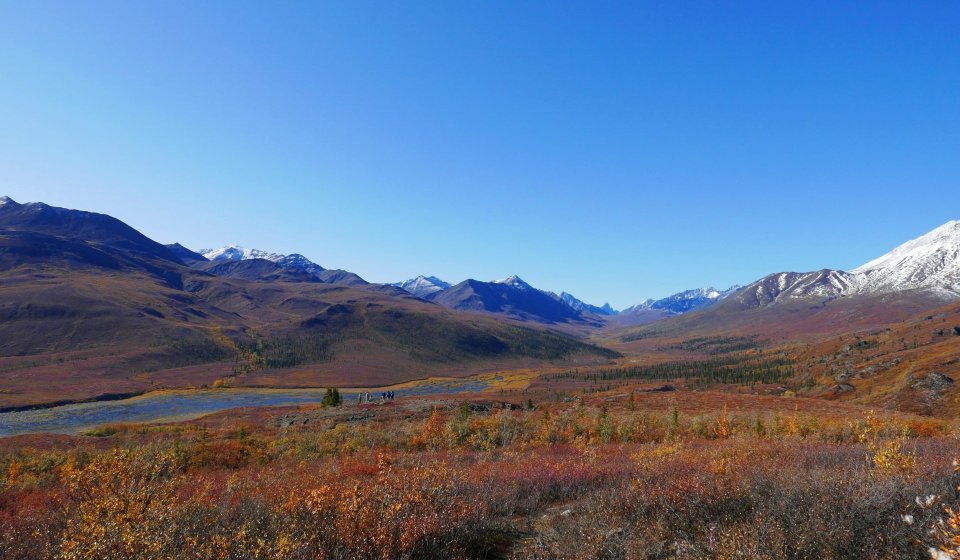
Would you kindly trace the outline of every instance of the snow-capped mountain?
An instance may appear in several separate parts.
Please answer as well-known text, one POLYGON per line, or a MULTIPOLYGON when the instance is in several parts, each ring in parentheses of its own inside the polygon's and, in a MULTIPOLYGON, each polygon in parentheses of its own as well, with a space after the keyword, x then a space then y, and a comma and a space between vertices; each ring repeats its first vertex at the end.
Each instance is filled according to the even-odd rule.
POLYGON ((216 249, 204 249, 198 252, 210 261, 215 262, 237 261, 255 259, 264 259, 276 263, 285 268, 303 271, 312 274, 318 274, 326 270, 300 254, 284 255, 256 249, 250 249, 236 245, 229 245, 216 249))
POLYGON ((448 288, 452 285, 434 276, 426 276, 420 275, 415 278, 391 284, 419 297, 424 297, 448 288))
POLYGON ((618 312, 607 303, 602 306, 597 306, 586 303, 572 295, 566 292, 562 292, 558 297, 558 299, 570 307, 580 312, 588 312, 600 315, 614 315, 618 312))
POLYGON ((276 262, 285 256, 283 255, 255 249, 250 249, 236 245, 229 245, 215 249, 202 249, 198 252, 209 260, 214 262, 247 260, 251 259, 260 258, 276 262))
POLYGON ((786 272, 771 274, 749 285, 737 294, 737 301, 748 306, 765 306, 784 301, 808 298, 826 300, 858 295, 880 295, 911 291, 923 292, 946 301, 960 298, 960 221, 951 221, 918 238, 907 242, 880 257, 850 271, 825 269, 806 273, 786 272))
POLYGON ((307 273, 326 283, 354 286, 367 286, 368 282, 356 274, 348 271, 337 269, 326 269, 311 261, 301 254, 294 253, 287 255, 273 253, 256 249, 250 249, 235 245, 230 245, 217 249, 205 249, 198 252, 214 266, 229 262, 236 262, 254 259, 262 259, 273 262, 283 269, 299 273, 307 273))
POLYGON ((950 299, 960 297, 960 221, 953 220, 918 238, 899 246, 888 253, 855 269, 851 273, 856 276, 859 284, 857 291, 861 293, 880 293, 892 291, 919 290, 929 290, 950 299))
POLYGON ((806 273, 784 272, 769 275, 747 286, 734 297, 739 303, 748 307, 762 307, 790 299, 816 298, 822 300, 828 300, 856 293, 859 283, 857 276, 844 271, 825 269, 806 273))
POLYGON ((523 290, 535 290, 532 286, 524 281, 517 275, 512 275, 508 277, 494 281, 495 284, 500 284, 523 290))
POLYGON ((719 291, 712 287, 701 288, 683 291, 659 300, 648 299, 641 303, 633 306, 622 311, 623 314, 631 314, 652 311, 660 311, 667 315, 673 315, 685 313, 706 307, 727 297, 738 290, 740 286, 734 286, 723 291, 719 291))
POLYGON ((274 261, 275 262, 285 268, 293 269, 303 271, 315 275, 319 275, 326 270, 322 267, 314 263, 302 255, 300 254, 294 253, 282 257, 274 261))

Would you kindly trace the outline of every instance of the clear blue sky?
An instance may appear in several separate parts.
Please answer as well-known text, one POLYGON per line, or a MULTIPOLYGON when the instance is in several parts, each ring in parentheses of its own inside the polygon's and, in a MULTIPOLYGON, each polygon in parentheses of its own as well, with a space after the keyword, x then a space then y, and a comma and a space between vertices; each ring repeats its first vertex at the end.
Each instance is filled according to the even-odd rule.
POLYGON ((539 287, 621 307, 695 286, 746 283, 772 271, 854 267, 960 214, 960 6, 959 2, 434 2, 25 2, 0 0, 0 195, 116 215, 155 239, 199 248, 234 243, 281 252, 301 252, 324 266, 350 269, 373 281, 393 281, 424 273, 455 281, 470 277, 489 280, 515 273, 539 287))

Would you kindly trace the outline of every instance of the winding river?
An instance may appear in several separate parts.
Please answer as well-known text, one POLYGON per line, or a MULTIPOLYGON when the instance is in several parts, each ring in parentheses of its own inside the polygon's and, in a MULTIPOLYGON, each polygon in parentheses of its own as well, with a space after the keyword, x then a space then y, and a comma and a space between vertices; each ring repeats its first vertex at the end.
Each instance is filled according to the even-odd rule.
MULTIPOLYGON (((187 420, 229 408, 319 403, 326 389, 211 389, 207 390, 174 390, 154 392, 126 399, 70 404, 48 408, 0 413, 0 437, 37 433, 78 434, 104 424, 115 423, 140 423, 187 420)), ((387 390, 393 390, 397 398, 421 395, 481 392, 489 387, 490 381, 473 378, 424 381, 392 388, 368 389, 372 396, 387 390)), ((347 389, 341 391, 345 404, 353 404, 364 389, 347 389)))

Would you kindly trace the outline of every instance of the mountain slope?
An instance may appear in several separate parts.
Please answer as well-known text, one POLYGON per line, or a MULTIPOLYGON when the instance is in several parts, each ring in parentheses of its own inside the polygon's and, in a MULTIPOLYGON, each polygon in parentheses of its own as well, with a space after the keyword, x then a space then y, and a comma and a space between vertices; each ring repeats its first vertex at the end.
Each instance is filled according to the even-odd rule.
POLYGON ((855 293, 859 281, 855 275, 843 271, 824 269, 819 271, 804 273, 788 272, 771 274, 745 287, 732 298, 745 307, 763 307, 793 300, 816 300, 827 301, 855 293))
POLYGON ((886 254, 851 271, 856 276, 859 283, 856 292, 861 293, 884 293, 894 291, 919 290, 928 290, 949 299, 960 298, 960 221, 950 221, 928 233, 898 247, 886 254))
POLYGON ((322 281, 328 283, 354 287, 372 286, 370 283, 355 273, 339 269, 329 269, 315 274, 316 277, 322 281))
POLYGON ((174 243, 165 245, 180 261, 189 266, 191 266, 209 261, 208 259, 201 254, 191 250, 178 243, 174 243))
POLYGON ((0 230, 32 232, 67 239, 80 239, 92 245, 104 245, 123 252, 129 255, 179 263, 179 259, 165 246, 150 239, 118 219, 103 214, 55 207, 40 203, 19 204, 8 197, 1 197, 0 202, 0 230))
POLYGON ((213 275, 253 281, 271 282, 275 281, 298 282, 320 282, 319 278, 314 275, 299 269, 286 267, 277 262, 259 258, 252 259, 219 261, 202 263, 199 268, 213 275))

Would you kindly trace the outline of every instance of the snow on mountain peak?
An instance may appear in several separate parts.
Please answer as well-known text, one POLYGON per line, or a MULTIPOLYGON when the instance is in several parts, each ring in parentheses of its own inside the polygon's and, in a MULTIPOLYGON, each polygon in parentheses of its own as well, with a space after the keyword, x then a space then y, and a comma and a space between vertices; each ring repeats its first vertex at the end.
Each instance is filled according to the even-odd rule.
POLYGON ((423 297, 443 290, 450 287, 450 284, 434 276, 427 276, 421 275, 414 278, 392 284, 405 290, 410 293, 419 297, 423 297))
POLYGON ((851 271, 857 278, 857 292, 872 293, 918 289, 928 289, 946 296, 955 297, 960 295, 960 221, 952 220, 917 238, 900 245, 889 252, 851 271))
POLYGON ((888 253, 861 266, 850 272, 857 273, 864 273, 883 268, 887 268, 904 263, 904 259, 914 259, 918 257, 926 257, 942 250, 950 250, 957 251, 960 247, 960 221, 953 220, 917 238, 900 245, 888 253))
POLYGON ((250 249, 237 245, 229 245, 216 249, 203 249, 198 252, 211 261, 236 261, 260 258, 276 262, 286 257, 280 254, 272 253, 256 249, 250 249))
MULTIPOLYGON (((294 253, 285 256, 281 255, 280 258, 273 261, 284 267, 293 269, 302 270, 311 274, 318 274, 324 271, 324 268, 311 261, 301 254, 294 253)), ((268 260, 273 260, 275 259, 268 258, 268 260)))
POLYGON ((517 275, 512 275, 508 277, 503 279, 497 280, 493 283, 507 285, 514 288, 525 289, 533 289, 530 285, 524 281, 517 275))
POLYGON ((210 261, 217 262, 237 261, 253 259, 265 259, 276 263, 282 267, 299 270, 312 274, 318 274, 326 269, 299 254, 295 253, 287 255, 273 253, 256 249, 250 249, 237 245, 229 245, 216 249, 204 249, 198 252, 210 261))
POLYGON ((831 299, 844 296, 884 294, 911 291, 922 291, 946 300, 960 298, 960 221, 954 220, 897 247, 885 254, 849 272, 827 269, 806 273, 775 273, 761 279, 744 289, 738 297, 744 302, 755 302, 766 305, 787 299, 799 299, 811 297, 831 299))
POLYGON ((0 206, 4 206, 9 204, 12 205, 17 205, 17 203, 12 199, 7 196, 0 196, 0 206))
POLYGON ((427 276, 419 275, 415 280, 422 282, 430 283, 430 284, 444 288, 450 287, 450 284, 447 282, 442 280, 435 276, 427 276))
POLYGON ((656 310, 671 314, 681 314, 711 305, 718 301, 727 297, 741 288, 737 285, 722 291, 709 287, 693 289, 680 292, 659 300, 648 299, 623 311, 623 313, 632 313, 656 310))

